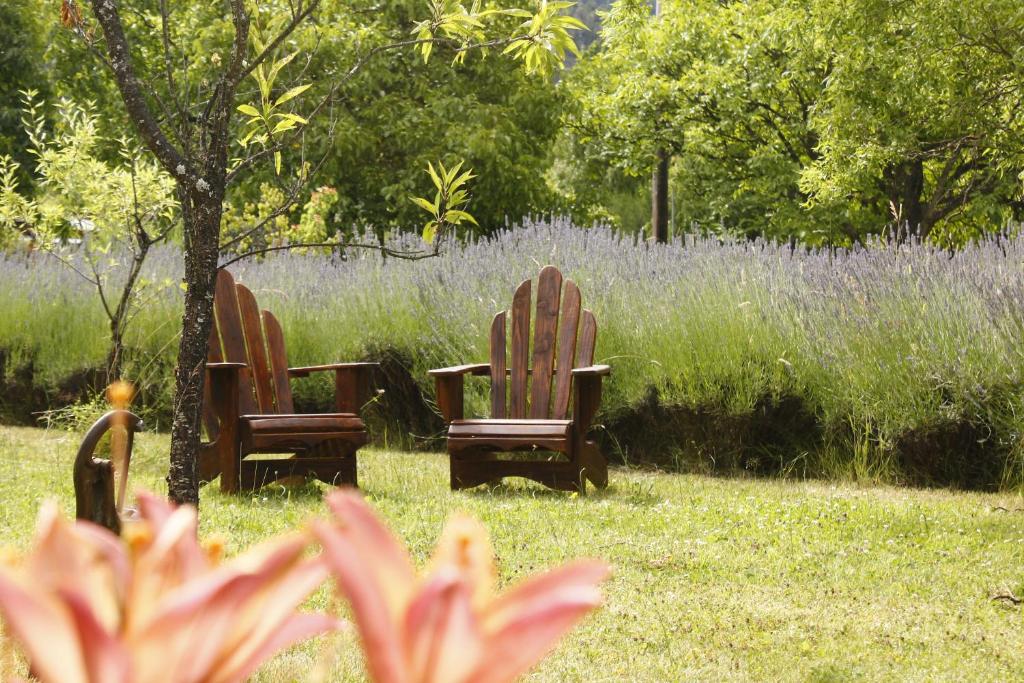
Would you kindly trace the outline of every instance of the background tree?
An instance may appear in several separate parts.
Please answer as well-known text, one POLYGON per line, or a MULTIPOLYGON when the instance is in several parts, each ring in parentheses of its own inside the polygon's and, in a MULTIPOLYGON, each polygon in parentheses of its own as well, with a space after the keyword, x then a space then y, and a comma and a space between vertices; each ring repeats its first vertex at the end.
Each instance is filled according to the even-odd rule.
POLYGON ((45 105, 37 99, 37 92, 24 92, 23 124, 36 192, 29 194, 18 187, 20 164, 8 155, 0 156, 0 244, 21 241, 65 263, 95 289, 109 324, 110 348, 106 363, 107 384, 120 378, 124 360, 124 335, 148 289, 173 283, 151 283, 142 278, 142 268, 152 247, 166 240, 178 220, 171 178, 126 138, 115 142, 120 156, 115 164, 102 159, 98 153, 104 142, 98 132, 97 117, 93 110, 66 100, 60 102, 55 116, 45 117, 45 105))
MULTIPOLYGON (((978 13, 972 5, 950 1, 891 3, 880 0, 796 2, 680 0, 662 2, 662 17, 652 18, 646 2, 623 0, 616 2, 603 27, 601 49, 574 69, 568 83, 573 102, 567 121, 589 159, 606 159, 634 175, 644 172, 659 146, 673 154, 672 185, 677 222, 688 228, 801 240, 813 244, 848 244, 897 221, 948 245, 997 229, 1020 214, 1021 83, 1019 65, 1024 16, 1015 2, 997 0, 978 13)), ((576 185, 589 181, 582 172, 576 185)))
MULTIPOLYGON (((530 213, 548 210, 556 202, 544 179, 543 170, 549 163, 549 151, 558 127, 561 103, 553 82, 532 76, 497 51, 469 53, 460 64, 444 58, 425 61, 413 48, 389 53, 387 57, 368 62, 337 91, 332 116, 313 120, 303 133, 308 149, 331 150, 318 174, 317 184, 335 189, 337 198, 328 224, 355 232, 371 228, 383 231, 407 231, 422 223, 421 212, 407 198, 423 189, 423 170, 429 162, 462 160, 478 172, 472 210, 486 233, 530 213)), ((339 16, 318 45, 300 46, 311 55, 310 74, 350 69, 356 56, 351 43, 361 40, 368 49, 410 35, 425 6, 417 0, 388 3, 363 15, 339 16)), ((265 187, 275 183, 273 168, 265 166, 250 174, 230 195, 232 207, 258 203, 265 187)), ((510 32, 520 20, 505 18, 510 32)))
POLYGON ((0 5, 0 32, 4 37, 4 47, 0 52, 0 153, 8 154, 19 166, 19 177, 23 183, 29 182, 32 160, 27 151, 29 142, 21 123, 22 111, 21 92, 34 88, 38 92, 47 90, 48 80, 45 74, 45 38, 38 12, 34 11, 33 0, 11 0, 0 5))
POLYGON ((1008 219, 1022 219, 1020 176, 1024 143, 1024 72, 1020 69, 1024 50, 1024 10, 1013 0, 985 2, 984 12, 972 4, 945 0, 894 3, 866 0, 847 2, 817 0, 810 19, 818 28, 819 40, 831 46, 833 68, 810 123, 819 136, 821 153, 804 172, 801 185, 816 201, 864 205, 874 216, 890 211, 917 234, 951 244, 1003 226, 1008 219))

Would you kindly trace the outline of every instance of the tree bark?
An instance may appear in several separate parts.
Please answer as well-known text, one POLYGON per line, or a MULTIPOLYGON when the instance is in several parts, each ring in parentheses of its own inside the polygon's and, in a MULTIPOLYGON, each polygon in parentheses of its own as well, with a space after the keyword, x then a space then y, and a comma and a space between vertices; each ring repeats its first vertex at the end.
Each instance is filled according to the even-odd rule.
POLYGON ((188 248, 184 251, 186 292, 177 364, 175 372, 175 398, 172 418, 170 464, 167 482, 169 498, 176 503, 197 505, 199 487, 197 459, 201 435, 201 412, 208 341, 213 318, 213 301, 219 250, 220 223, 222 214, 224 187, 220 183, 206 192, 185 188, 180 191, 188 248))
POLYGON ((656 159, 652 179, 652 229, 654 239, 659 243, 667 243, 669 234, 668 180, 670 156, 664 148, 660 148, 656 154, 656 159))

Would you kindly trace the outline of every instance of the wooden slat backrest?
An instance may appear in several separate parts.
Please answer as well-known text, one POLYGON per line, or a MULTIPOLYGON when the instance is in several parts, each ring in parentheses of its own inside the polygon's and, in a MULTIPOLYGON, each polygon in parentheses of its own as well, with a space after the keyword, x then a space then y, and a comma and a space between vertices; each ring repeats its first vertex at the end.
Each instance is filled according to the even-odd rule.
POLYGON ((255 298, 251 291, 243 285, 236 284, 237 297, 245 340, 248 363, 255 391, 259 414, 271 414, 275 412, 273 390, 260 311, 255 298))
POLYGON ((595 317, 591 311, 584 309, 582 313, 582 322, 577 347, 576 367, 587 367, 593 365, 596 342, 597 326, 595 317))
MULTIPOLYGON (((204 424, 208 435, 211 440, 215 438, 219 430, 219 424, 213 404, 210 382, 205 380, 204 385, 203 416, 204 424)), ((223 361, 223 355, 216 322, 211 326, 208 344, 208 363, 218 363, 223 361)))
POLYGON ((529 414, 531 419, 545 419, 549 415, 551 388, 555 357, 555 351, 561 295, 562 275, 555 266, 546 266, 541 270, 538 280, 538 284, 534 330, 530 409, 529 414))
POLYGON ((491 417, 497 419, 567 419, 572 391, 572 368, 593 365, 597 326, 592 312, 581 308, 581 295, 578 286, 571 280, 566 280, 563 289, 561 273, 554 266, 546 266, 541 272, 538 283, 537 310, 534 322, 532 364, 528 367, 530 360, 531 280, 523 281, 516 290, 511 311, 512 319, 511 348, 506 371, 506 312, 497 313, 492 323, 490 338, 491 402, 491 417), (506 404, 506 372, 508 377, 508 399, 506 404), (530 399, 527 404, 528 384, 530 399))
POLYGON ((512 317, 511 381, 508 412, 511 419, 521 419, 526 417, 527 389, 529 366, 529 346, 531 294, 531 280, 525 280, 518 288, 513 298, 512 317))
POLYGON ((267 346, 270 363, 271 376, 274 390, 276 409, 278 413, 287 414, 294 413, 294 409, 288 374, 288 366, 282 329, 275 316, 267 310, 262 310, 263 325, 266 336, 267 346))
POLYGON ((490 339, 491 398, 491 417, 497 419, 505 418, 506 410, 506 312, 502 311, 495 316, 492 323, 490 339))
POLYGON ((581 296, 578 286, 571 280, 566 280, 564 288, 561 319, 559 330, 554 396, 551 412, 551 419, 565 419, 567 415, 571 392, 572 377, 571 373, 576 351, 578 327, 581 309, 581 296))
MULTIPOLYGON (((216 284, 214 304, 216 325, 219 333, 223 351, 223 362, 248 363, 248 358, 234 279, 228 271, 222 269, 218 273, 216 284)), ((257 404, 254 396, 250 368, 245 368, 239 371, 239 409, 244 414, 257 414, 257 404)))

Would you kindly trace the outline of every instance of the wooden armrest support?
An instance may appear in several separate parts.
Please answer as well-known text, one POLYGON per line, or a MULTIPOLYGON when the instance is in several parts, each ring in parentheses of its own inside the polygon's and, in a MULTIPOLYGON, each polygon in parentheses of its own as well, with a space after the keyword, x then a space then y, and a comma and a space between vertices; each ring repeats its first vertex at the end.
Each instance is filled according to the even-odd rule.
POLYGON ((349 362, 292 368, 288 370, 289 376, 298 378, 307 377, 313 372, 335 371, 335 407, 337 412, 344 413, 358 414, 363 406, 370 400, 370 375, 371 371, 380 367, 380 363, 372 362, 349 362))
POLYGON ((490 374, 490 365, 486 363, 478 363, 476 364, 469 364, 430 370, 429 375, 438 378, 442 377, 459 376, 469 374, 480 376, 486 376, 490 374))
POLYGON ((595 365, 581 368, 576 368, 572 370, 572 375, 577 377, 584 376, 605 376, 610 374, 611 370, 610 366, 606 365, 595 365))
POLYGON ((604 364, 585 368, 573 369, 573 419, 576 424, 580 438, 584 438, 589 430, 600 404, 602 391, 602 380, 604 376, 610 373, 610 368, 604 364))
POLYGON ((315 372, 329 371, 370 369, 379 367, 379 363, 373 362, 350 362, 348 363, 338 363, 303 367, 289 368, 287 373, 292 377, 306 377, 315 372))

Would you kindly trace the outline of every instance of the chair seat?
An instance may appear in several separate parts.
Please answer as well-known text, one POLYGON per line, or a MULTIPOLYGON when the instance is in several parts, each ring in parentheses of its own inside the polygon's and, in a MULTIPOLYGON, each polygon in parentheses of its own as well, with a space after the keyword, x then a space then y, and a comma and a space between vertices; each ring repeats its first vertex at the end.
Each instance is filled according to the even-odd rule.
POLYGON ((299 432, 309 433, 357 432, 366 430, 365 424, 359 416, 348 413, 335 413, 333 414, 284 414, 242 415, 241 420, 253 434, 266 434, 299 432))
POLYGON ((570 436, 573 424, 571 420, 513 419, 471 419, 452 421, 448 433, 449 438, 460 439, 516 439, 525 441, 536 440, 540 441, 559 440, 567 440, 570 436))
POLYGON ((330 414, 285 414, 243 415, 240 421, 240 435, 243 448, 247 453, 278 453, 282 452, 309 453, 330 443, 344 443, 357 448, 369 442, 364 421, 357 415, 345 413, 330 414))

